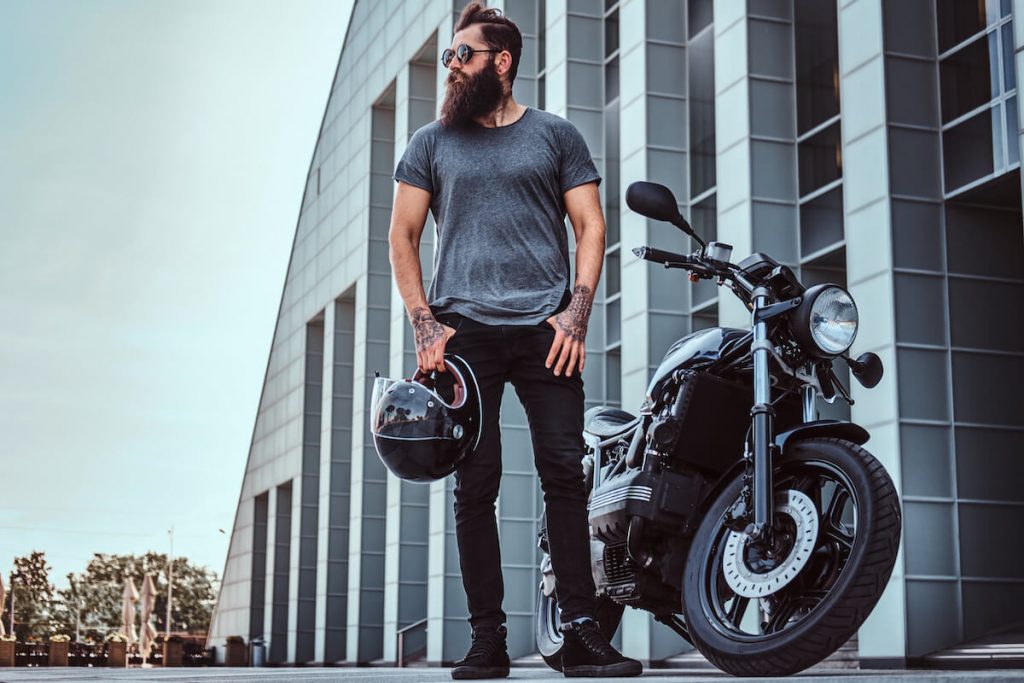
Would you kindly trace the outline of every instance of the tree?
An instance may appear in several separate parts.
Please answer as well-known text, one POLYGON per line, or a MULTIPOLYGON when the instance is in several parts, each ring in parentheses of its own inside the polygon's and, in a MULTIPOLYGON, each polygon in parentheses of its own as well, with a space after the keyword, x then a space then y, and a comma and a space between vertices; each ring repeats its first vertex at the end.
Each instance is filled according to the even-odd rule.
POLYGON ((51 620, 55 599, 55 590, 49 579, 50 566, 46 564, 45 553, 34 550, 30 555, 15 558, 11 581, 4 607, 4 616, 9 615, 10 603, 13 595, 15 607, 15 621, 14 632, 19 640, 41 639, 53 634, 51 620))
POLYGON ((66 575, 70 588, 58 590, 51 618, 54 633, 60 633, 71 636, 76 633, 79 598, 77 587, 77 576, 70 572, 66 575))
MULTIPOLYGON (((156 586, 155 623, 158 632, 166 631, 167 579, 167 558, 166 554, 149 552, 144 555, 95 554, 81 574, 69 576, 69 588, 59 591, 64 608, 58 611, 62 621, 61 627, 73 634, 75 626, 76 605, 80 606, 81 632, 83 637, 98 640, 108 633, 122 630, 122 593, 126 578, 130 577, 137 588, 141 588, 144 576, 150 573, 156 586)), ((172 631, 204 632, 208 629, 214 600, 216 575, 206 567, 194 565, 186 557, 175 557, 173 569, 172 631)))

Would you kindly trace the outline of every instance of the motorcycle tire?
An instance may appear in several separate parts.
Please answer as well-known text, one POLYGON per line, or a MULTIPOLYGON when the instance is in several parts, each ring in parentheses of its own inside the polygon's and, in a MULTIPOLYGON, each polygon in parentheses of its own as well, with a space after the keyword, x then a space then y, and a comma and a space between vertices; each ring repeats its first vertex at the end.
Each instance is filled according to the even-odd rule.
POLYGON ((866 450, 851 442, 833 438, 816 438, 788 444, 784 455, 775 463, 775 540, 781 546, 760 558, 783 558, 779 564, 792 562, 785 575, 795 572, 779 589, 772 589, 766 564, 757 565, 757 550, 752 550, 744 533, 737 537, 724 526, 724 516, 742 494, 742 477, 737 477, 710 505, 691 546, 684 572, 682 609, 694 645, 715 667, 737 676, 787 676, 805 670, 835 652, 855 634, 882 595, 895 563, 901 535, 901 510, 895 487, 883 466, 866 450), (788 536, 783 524, 784 501, 805 490, 817 513, 816 534, 805 534, 795 521, 788 536), (756 582, 741 584, 725 575, 741 562, 741 576, 756 582), (805 565, 799 566, 799 548, 807 548, 805 565), (760 591, 777 590, 762 597, 742 597, 760 591), (812 545, 800 545, 802 537, 813 538, 812 545), (757 611, 745 614, 752 602, 757 611))
MULTIPOLYGON (((563 643, 559 628, 561 624, 555 596, 544 594, 542 581, 538 586, 535 616, 535 631, 537 647, 545 663, 551 668, 557 671, 562 671, 561 654, 563 643)), ((598 598, 595 617, 599 624, 603 635, 609 640, 613 637, 621 621, 624 606, 606 598, 598 598)))

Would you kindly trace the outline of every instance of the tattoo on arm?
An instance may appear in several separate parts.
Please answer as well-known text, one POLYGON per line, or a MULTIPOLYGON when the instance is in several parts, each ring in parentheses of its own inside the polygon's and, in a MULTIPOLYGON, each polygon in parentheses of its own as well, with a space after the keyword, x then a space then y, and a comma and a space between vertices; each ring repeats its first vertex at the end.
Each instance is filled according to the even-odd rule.
POLYGON ((444 336, 444 327, 438 322, 437 322, 429 308, 421 307, 416 307, 409 315, 414 332, 416 351, 423 351, 432 346, 444 336))
POLYGON ((594 295, 591 289, 583 285, 575 285, 570 303, 566 309, 557 315, 556 321, 559 327, 565 335, 575 340, 583 341, 586 336, 594 295))

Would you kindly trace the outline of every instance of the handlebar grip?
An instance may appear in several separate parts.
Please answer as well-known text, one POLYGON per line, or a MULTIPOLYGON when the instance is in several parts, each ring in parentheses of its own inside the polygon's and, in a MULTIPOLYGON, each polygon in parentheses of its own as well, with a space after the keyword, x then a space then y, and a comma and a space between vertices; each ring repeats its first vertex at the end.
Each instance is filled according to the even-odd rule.
POLYGON ((682 254, 678 254, 647 246, 643 246, 632 249, 633 253, 638 257, 645 260, 661 263, 684 263, 682 264, 692 263, 691 257, 682 254))

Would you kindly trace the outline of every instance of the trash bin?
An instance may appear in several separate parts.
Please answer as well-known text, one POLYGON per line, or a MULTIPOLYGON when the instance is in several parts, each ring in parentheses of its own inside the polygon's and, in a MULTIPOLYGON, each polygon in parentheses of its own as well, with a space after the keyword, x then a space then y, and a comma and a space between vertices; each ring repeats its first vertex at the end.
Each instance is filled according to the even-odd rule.
POLYGON ((263 667, 265 662, 266 645, 264 640, 260 638, 257 638, 250 641, 250 659, 249 659, 251 667, 263 667))
POLYGON ((248 665, 247 657, 248 651, 244 639, 240 636, 229 636, 226 641, 225 650, 225 666, 230 667, 243 667, 248 665))

